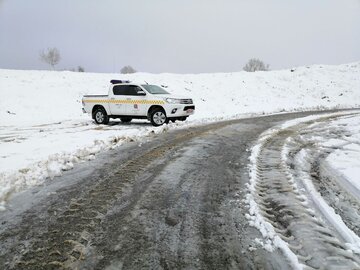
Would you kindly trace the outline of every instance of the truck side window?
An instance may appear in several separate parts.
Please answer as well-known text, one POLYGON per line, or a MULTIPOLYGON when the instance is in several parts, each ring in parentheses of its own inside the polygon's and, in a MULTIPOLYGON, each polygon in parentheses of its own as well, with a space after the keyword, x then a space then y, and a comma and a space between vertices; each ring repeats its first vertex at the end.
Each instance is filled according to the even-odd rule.
POLYGON ((128 86, 126 85, 115 85, 113 88, 113 94, 116 95, 128 95, 126 94, 128 86))
POLYGON ((113 91, 114 95, 120 95, 133 96, 137 96, 138 94, 137 92, 142 89, 135 85, 116 85, 113 87, 113 91))
POLYGON ((129 85, 131 86, 128 86, 127 93, 127 95, 136 96, 138 95, 138 91, 141 90, 143 90, 137 86, 133 85, 129 85))

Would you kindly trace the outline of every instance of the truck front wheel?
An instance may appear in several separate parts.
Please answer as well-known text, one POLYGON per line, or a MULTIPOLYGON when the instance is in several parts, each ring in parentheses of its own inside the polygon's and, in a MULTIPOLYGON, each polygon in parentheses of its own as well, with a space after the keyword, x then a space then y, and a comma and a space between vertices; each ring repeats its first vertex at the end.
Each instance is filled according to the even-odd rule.
POLYGON ((158 108, 157 108, 153 110, 150 115, 150 119, 153 126, 160 126, 167 122, 167 118, 165 113, 162 109, 158 108))
POLYGON ((98 108, 94 113, 94 119, 97 124, 108 124, 109 120, 109 117, 106 112, 105 109, 101 108, 98 108))

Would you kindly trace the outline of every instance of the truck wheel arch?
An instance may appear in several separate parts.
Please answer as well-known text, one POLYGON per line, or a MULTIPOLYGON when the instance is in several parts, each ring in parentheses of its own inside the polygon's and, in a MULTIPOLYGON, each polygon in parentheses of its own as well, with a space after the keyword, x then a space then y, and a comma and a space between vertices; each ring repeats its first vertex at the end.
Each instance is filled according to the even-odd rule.
POLYGON ((157 109, 161 109, 165 114, 166 116, 166 112, 165 110, 162 106, 158 105, 152 105, 149 109, 147 115, 149 120, 150 118, 150 116, 153 110, 157 109))
POLYGON ((100 105, 96 105, 98 106, 94 106, 92 114, 93 119, 95 120, 96 124, 105 124, 105 125, 109 123, 109 120, 110 118, 107 113, 104 107, 100 105))
POLYGON ((106 109, 101 105, 94 105, 93 109, 92 110, 92 117, 94 120, 95 114, 95 112, 99 109, 103 109, 106 113, 106 109))

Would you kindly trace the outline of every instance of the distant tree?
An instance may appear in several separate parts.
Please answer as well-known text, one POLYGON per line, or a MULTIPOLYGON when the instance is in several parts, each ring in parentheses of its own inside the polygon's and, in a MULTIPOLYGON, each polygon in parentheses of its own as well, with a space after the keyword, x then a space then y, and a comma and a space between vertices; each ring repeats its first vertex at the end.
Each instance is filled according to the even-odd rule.
POLYGON ((129 65, 127 66, 125 66, 120 70, 121 74, 126 74, 135 73, 137 72, 134 68, 129 65))
POLYGON ((55 65, 56 65, 60 62, 61 58, 60 53, 58 49, 54 47, 55 48, 49 48, 46 50, 42 50, 44 51, 40 52, 40 60, 48 64, 54 69, 55 65))
POLYGON ((80 66, 78 66, 77 71, 80 72, 85 72, 85 71, 84 67, 80 66))
POLYGON ((254 58, 251 58, 244 67, 243 70, 248 72, 263 71, 268 71, 269 69, 269 65, 264 63, 264 62, 258 59, 254 58))

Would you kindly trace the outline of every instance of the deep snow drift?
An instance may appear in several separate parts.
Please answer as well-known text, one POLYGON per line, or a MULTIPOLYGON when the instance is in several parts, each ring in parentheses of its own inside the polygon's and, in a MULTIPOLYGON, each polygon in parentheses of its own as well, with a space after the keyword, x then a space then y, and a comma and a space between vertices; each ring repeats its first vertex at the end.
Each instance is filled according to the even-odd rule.
POLYGON ((288 70, 248 73, 244 72, 189 75, 167 74, 153 74, 139 73, 130 75, 43 71, 28 71, 0 70, 0 201, 4 200, 11 193, 25 189, 29 186, 42 183, 46 178, 60 175, 62 171, 70 169, 78 162, 93 158, 97 152, 111 148, 129 140, 143 140, 145 136, 155 133, 163 132, 169 129, 199 124, 206 122, 252 114, 258 114, 300 110, 350 107, 358 107, 360 103, 360 62, 338 66, 318 66, 301 67, 288 70), (107 94, 110 79, 128 79, 134 82, 155 84, 168 86, 167 90, 175 94, 190 96, 195 100, 196 113, 186 122, 155 128, 145 121, 137 121, 131 124, 122 124, 114 120, 110 126, 96 126, 88 115, 81 113, 81 97, 85 94, 107 94))

